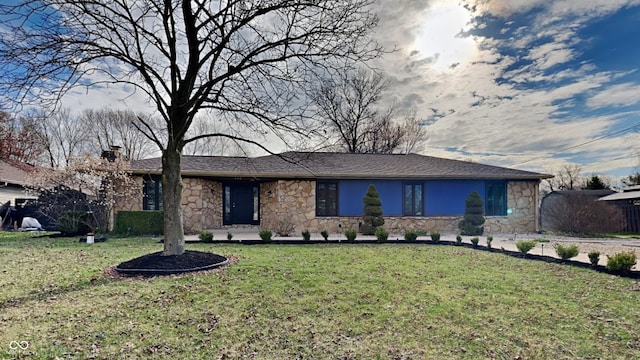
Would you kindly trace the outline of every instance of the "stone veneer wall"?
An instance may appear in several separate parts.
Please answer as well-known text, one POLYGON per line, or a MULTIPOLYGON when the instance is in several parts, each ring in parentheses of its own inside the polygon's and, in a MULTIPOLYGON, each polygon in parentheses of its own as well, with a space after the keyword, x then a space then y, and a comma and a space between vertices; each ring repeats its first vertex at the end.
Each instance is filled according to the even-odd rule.
MULTIPOLYGON (((205 229, 222 228, 222 200, 222 185, 220 182, 197 178, 183 178, 184 187, 182 197, 182 202, 184 229, 186 233, 196 233, 205 229)), ((123 199, 119 200, 116 207, 117 210, 141 211, 143 207, 142 194, 142 177, 138 177, 136 180, 140 185, 140 196, 123 199)))
POLYGON ((505 216, 486 217, 485 228, 485 232, 490 233, 515 233, 534 232, 539 230, 538 224, 539 212, 538 200, 539 193, 538 189, 539 185, 539 181, 510 181, 507 185, 507 207, 512 210, 512 214, 505 216))
POLYGON ((223 224, 222 193, 222 184, 219 182, 198 178, 183 178, 184 187, 182 197, 182 201, 184 228, 186 233, 197 233, 203 230, 217 228, 221 228, 223 224))
MULTIPOLYGON (((276 230, 279 221, 288 221, 295 224, 295 232, 299 233, 305 229, 315 233, 324 230, 334 233, 343 231, 349 228, 358 228, 362 217, 315 217, 315 181, 287 181, 281 180, 261 184, 261 227, 276 230)), ((505 216, 486 216, 485 233, 533 232, 538 230, 538 181, 510 181, 507 185, 507 207, 512 210, 512 214, 505 216)), ((407 229, 412 229, 430 231, 435 230, 445 232, 457 232, 459 222, 463 216, 444 216, 412 217, 386 216, 384 227, 393 232, 402 232, 407 229)))
POLYGON ((283 225, 292 224, 295 226, 294 233, 299 233, 306 229, 316 232, 318 227, 318 221, 315 216, 315 181, 307 180, 280 180, 271 182, 261 183, 260 190, 260 227, 274 231, 278 231, 283 225))
MULTIPOLYGON (((139 188, 139 196, 117 196, 115 200, 115 204, 114 208, 116 212, 120 210, 129 211, 138 211, 142 210, 143 206, 143 200, 142 196, 143 186, 143 177, 135 177, 134 180, 139 188)), ((126 192, 126 190, 121 190, 122 192, 126 192)))
MULTIPOLYGON (((282 222, 295 224, 294 233, 299 233, 306 229, 312 232, 328 231, 332 233, 341 232, 348 228, 357 228, 362 217, 315 217, 315 180, 279 180, 260 184, 260 227, 277 231, 282 222)), ((196 178, 185 178, 182 203, 185 232, 196 233, 205 229, 223 228, 222 194, 223 188, 220 182, 196 178)), ((485 233, 533 232, 538 230, 538 181, 510 181, 507 185, 507 197, 508 207, 514 212, 507 216, 486 216, 485 233)), ((392 232, 402 232, 407 229, 416 229, 428 231, 458 232, 457 226, 462 216, 409 217, 385 216, 385 227, 392 232)), ((142 210, 142 196, 119 203, 118 210, 142 210)))

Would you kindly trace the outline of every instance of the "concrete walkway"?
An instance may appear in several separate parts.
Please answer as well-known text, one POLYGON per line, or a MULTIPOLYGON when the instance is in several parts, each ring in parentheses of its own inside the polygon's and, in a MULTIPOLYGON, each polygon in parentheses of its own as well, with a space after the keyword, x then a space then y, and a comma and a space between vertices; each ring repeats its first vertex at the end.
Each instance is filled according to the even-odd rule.
MULTIPOLYGON (((494 239, 492 243, 492 248, 517 251, 516 242, 523 240, 546 239, 549 243, 540 243, 528 253, 530 254, 550 256, 557 258, 553 245, 559 243, 565 245, 576 244, 580 250, 579 255, 571 260, 589 263, 588 252, 595 250, 601 252, 599 265, 606 265, 606 255, 611 255, 624 251, 634 251, 640 260, 640 239, 600 238, 590 238, 570 237, 533 233, 531 234, 491 234, 494 239)), ((226 240, 229 231, 233 234, 233 241, 244 240, 261 240, 255 228, 233 228, 231 229, 220 229, 210 230, 214 235, 214 240, 226 240)), ((274 234, 273 240, 303 240, 299 233, 289 237, 279 237, 274 234)), ((442 233, 441 240, 454 242, 457 234, 453 233, 442 233)), ((329 235, 329 240, 334 240, 346 241, 346 237, 341 233, 333 233, 329 235)), ((355 240, 376 240, 375 236, 370 236, 359 234, 355 240)), ((388 238, 402 240, 405 235, 396 233, 391 233, 388 238)), ((487 247, 486 236, 479 236, 479 246, 487 247)), ((198 241, 198 235, 185 235, 186 241, 198 241)), ((311 233, 311 240, 323 240, 322 236, 318 233, 311 233)), ((471 236, 463 236, 463 243, 470 243, 471 236)), ((430 240, 430 236, 420 236, 417 240, 430 240)), ((640 262, 633 270, 640 271, 640 262)))

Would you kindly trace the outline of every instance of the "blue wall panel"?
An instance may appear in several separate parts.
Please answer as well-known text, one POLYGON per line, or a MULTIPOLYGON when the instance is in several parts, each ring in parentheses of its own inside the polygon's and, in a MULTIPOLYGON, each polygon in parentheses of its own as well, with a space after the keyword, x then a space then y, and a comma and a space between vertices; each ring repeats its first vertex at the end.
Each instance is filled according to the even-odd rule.
MULTIPOLYGON (((362 199, 366 194, 369 184, 374 184, 381 198, 384 215, 391 216, 402 216, 402 210, 403 182, 416 183, 416 180, 339 180, 339 216, 361 216, 363 205, 362 199)), ((425 216, 451 216, 464 214, 466 197, 473 191, 477 191, 485 202, 485 180, 461 180, 445 179, 443 180, 424 180, 423 184, 425 211, 425 216)))
POLYGON ((446 215, 464 215, 466 198, 474 190, 478 192, 484 201, 485 195, 485 184, 483 180, 430 180, 425 183, 425 202, 426 208, 425 213, 427 216, 446 215))
POLYGON ((383 215, 396 216, 402 215, 402 181, 396 180, 339 180, 339 215, 344 216, 361 216, 363 212, 363 202, 362 200, 366 193, 370 184, 374 184, 379 194, 382 203, 383 215))

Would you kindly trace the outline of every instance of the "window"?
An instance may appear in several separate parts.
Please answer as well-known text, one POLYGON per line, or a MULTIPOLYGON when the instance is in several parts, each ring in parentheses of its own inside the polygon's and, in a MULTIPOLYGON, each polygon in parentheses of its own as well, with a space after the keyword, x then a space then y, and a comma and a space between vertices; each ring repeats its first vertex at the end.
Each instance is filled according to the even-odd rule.
POLYGON ((160 177, 155 176, 151 177, 144 177, 143 182, 143 210, 163 210, 162 187, 162 183, 160 177))
POLYGON ((506 181, 487 181, 485 184, 485 216, 502 216, 507 215, 507 206, 506 185, 506 181))
POLYGON ((423 216, 423 184, 404 184, 403 189, 403 216, 423 216))
POLYGON ((316 191, 316 216, 338 216, 338 184, 335 182, 317 182, 316 191))

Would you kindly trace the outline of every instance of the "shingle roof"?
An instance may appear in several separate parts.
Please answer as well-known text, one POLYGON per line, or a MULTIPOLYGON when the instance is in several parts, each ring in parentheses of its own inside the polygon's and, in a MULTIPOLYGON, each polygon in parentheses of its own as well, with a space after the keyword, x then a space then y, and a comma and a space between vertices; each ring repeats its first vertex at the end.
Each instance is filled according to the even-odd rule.
POLYGON ((18 185, 25 185, 27 179, 29 175, 29 171, 34 170, 31 166, 26 164, 0 159, 0 183, 6 183, 18 185))
MULTIPOLYGON (((455 178, 538 179, 552 177, 549 175, 482 164, 414 154, 372 154, 287 152, 287 153, 251 158, 243 157, 182 156, 182 175, 187 176, 198 176, 248 178, 384 178, 455 178)), ((159 174, 161 170, 161 158, 132 161, 132 172, 138 174, 159 174)))

